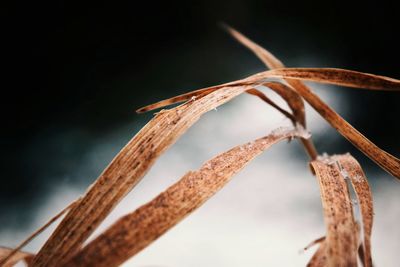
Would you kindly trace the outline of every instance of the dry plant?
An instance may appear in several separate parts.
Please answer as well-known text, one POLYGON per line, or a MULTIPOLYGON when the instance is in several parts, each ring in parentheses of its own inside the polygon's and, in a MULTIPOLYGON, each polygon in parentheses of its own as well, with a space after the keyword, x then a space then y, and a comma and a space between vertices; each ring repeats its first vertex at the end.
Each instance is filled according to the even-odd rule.
POLYGON ((373 219, 372 195, 366 178, 359 164, 350 154, 338 155, 318 155, 306 126, 304 100, 310 104, 325 120, 356 147, 383 169, 395 177, 400 179, 400 163, 399 159, 382 150, 360 133, 326 104, 308 87, 300 81, 307 81, 375 90, 400 91, 400 81, 387 77, 334 68, 287 68, 269 52, 233 29, 226 27, 229 33, 258 56, 270 70, 258 73, 247 78, 190 92, 141 108, 137 112, 144 112, 181 102, 185 103, 170 109, 163 109, 146 125, 133 138, 118 154, 95 182, 90 186, 85 194, 58 214, 15 249, 0 247, 0 266, 12 266, 21 259, 33 267, 56 266, 118 266, 145 248, 200 206, 219 190, 238 172, 257 156, 274 144, 285 139, 299 138, 311 160, 310 164, 312 173, 316 176, 320 188, 326 231, 326 235, 311 242, 309 246, 320 244, 307 266, 357 266, 359 260, 365 267, 372 266, 370 241, 373 219), (188 172, 177 182, 146 204, 118 220, 91 242, 83 244, 99 225, 128 192, 132 190, 159 157, 205 113, 229 101, 243 93, 248 93, 258 97, 275 108, 291 120, 293 128, 278 128, 266 136, 245 144, 237 146, 209 160, 198 170, 188 172), (66 215, 41 249, 35 254, 21 252, 22 247, 64 213, 66 215), (276 92, 288 103, 290 111, 281 108, 260 91, 259 87, 266 87, 276 92), (355 215, 356 204, 361 217, 355 215))

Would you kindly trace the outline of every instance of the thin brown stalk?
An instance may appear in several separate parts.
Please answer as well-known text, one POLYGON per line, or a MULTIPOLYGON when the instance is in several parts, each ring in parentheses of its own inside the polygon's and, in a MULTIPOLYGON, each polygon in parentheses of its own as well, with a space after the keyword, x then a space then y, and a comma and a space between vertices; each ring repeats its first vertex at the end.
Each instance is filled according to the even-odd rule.
POLYGON ((2 267, 12 267, 20 261, 22 260, 29 265, 34 255, 30 253, 21 251, 18 251, 15 253, 10 257, 9 256, 13 249, 4 247, 0 247, 0 259, 2 263, 0 265, 2 267))
POLYGON ((319 244, 324 241, 325 241, 326 236, 325 238, 325 236, 318 238, 309 243, 305 248, 304 246, 304 250, 308 250, 309 249, 317 244, 319 244))
POLYGON ((38 229, 29 236, 10 252, 8 256, 3 259, 0 260, 0 266, 2 266, 5 262, 9 261, 11 257, 12 257, 16 254, 24 247, 28 244, 37 236, 50 226, 53 223, 63 215, 75 205, 79 199, 71 203, 57 214, 51 218, 51 219, 38 229))
POLYGON ((273 107, 281 113, 291 120, 294 125, 296 124, 296 118, 291 114, 282 108, 274 102, 263 93, 260 91, 256 89, 250 89, 246 91, 249 94, 256 96, 265 102, 273 107))

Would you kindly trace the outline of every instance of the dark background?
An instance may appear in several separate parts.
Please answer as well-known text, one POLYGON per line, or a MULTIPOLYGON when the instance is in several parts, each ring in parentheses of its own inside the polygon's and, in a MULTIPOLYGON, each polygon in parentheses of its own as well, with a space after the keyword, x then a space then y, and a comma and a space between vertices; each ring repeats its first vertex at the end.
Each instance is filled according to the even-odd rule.
MULTIPOLYGON (((269 49, 291 66, 295 58, 316 59, 320 65, 307 67, 340 67, 400 78, 399 23, 399 12, 394 4, 382 2, 352 4, 348 1, 291 2, 285 1, 233 1, 132 1, 128 4, 115 1, 93 3, 53 1, 20 3, 16 6, 3 8, 2 62, 5 69, 2 85, 2 100, 0 220, 3 230, 24 225, 30 221, 35 210, 49 191, 63 181, 55 179, 80 166, 81 156, 92 143, 71 142, 67 147, 51 137, 54 129, 60 132, 78 128, 88 136, 85 140, 100 139, 117 125, 136 120, 143 124, 152 114, 138 116, 133 112, 137 107, 193 89, 237 79, 265 68, 253 55, 234 41, 217 24, 225 21, 269 49)), ((398 157, 400 148, 398 119, 400 95, 395 93, 349 90, 338 88, 337 92, 349 98, 351 116, 348 120, 378 145, 398 157)), ((380 171, 343 139, 334 144, 317 137, 316 142, 320 150, 338 152, 349 151, 361 157, 373 171, 380 171)), ((96 176, 69 180, 71 184, 88 183, 96 176)))

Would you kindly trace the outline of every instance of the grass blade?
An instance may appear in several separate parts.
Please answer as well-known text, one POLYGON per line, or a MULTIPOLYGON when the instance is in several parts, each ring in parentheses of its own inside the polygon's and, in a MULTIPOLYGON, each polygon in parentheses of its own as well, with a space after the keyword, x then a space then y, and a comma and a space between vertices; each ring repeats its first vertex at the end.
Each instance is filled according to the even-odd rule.
POLYGON ((158 157, 169 147, 192 125, 206 112, 213 109, 251 88, 242 86, 236 87, 222 88, 197 100, 190 101, 178 107, 158 113, 119 153, 77 204, 72 208, 34 259, 33 266, 54 266, 59 265, 66 261, 76 253, 83 243, 101 222, 124 196, 134 187, 149 169, 158 157))
POLYGON ((76 201, 75 201, 71 203, 57 214, 54 216, 47 222, 41 227, 38 229, 22 242, 15 248, 5 257, 0 257, 0 266, 3 266, 4 263, 8 261, 16 254, 25 246, 46 229, 69 210, 78 202, 76 201))
POLYGON ((357 197, 357 201, 360 206, 362 218, 362 222, 361 222, 363 229, 362 235, 363 257, 362 259, 364 267, 372 267, 371 248, 371 238, 373 219, 373 210, 372 193, 368 183, 365 175, 361 167, 357 161, 350 155, 342 155, 340 156, 333 157, 340 165, 348 176, 350 180, 357 197))
POLYGON ((337 166, 336 162, 336 158, 325 157, 311 162, 320 186, 321 197, 327 231, 325 242, 326 248, 327 266, 357 266, 358 245, 359 239, 358 231, 358 226, 354 219, 352 203, 348 188, 344 171, 337 166))
POLYGON ((183 176, 179 181, 148 203, 138 209, 134 212, 123 217, 98 237, 81 250, 66 266, 72 267, 77 266, 85 266, 110 267, 119 265, 146 247, 197 208, 224 186, 230 179, 254 158, 275 143, 284 139, 304 134, 295 130, 279 129, 268 136, 234 148, 208 161, 197 171, 192 171, 183 176))
POLYGON ((387 90, 400 91, 400 81, 392 78, 346 70, 327 68, 283 68, 284 66, 279 60, 268 51, 251 41, 246 37, 232 28, 228 28, 229 32, 238 40, 256 54, 271 70, 251 76, 246 79, 238 81, 250 80, 256 82, 273 77, 285 79, 317 112, 341 134, 355 146, 382 168, 400 180, 400 160, 378 147, 358 131, 325 103, 306 86, 298 80, 304 80, 327 83, 346 86, 380 90, 387 90))
POLYGON ((341 86, 374 90, 395 91, 400 92, 400 80, 395 79, 388 77, 348 70, 335 68, 283 68, 281 69, 275 69, 267 72, 266 76, 275 78, 294 79, 337 85, 341 86))
POLYGON ((248 38, 233 28, 225 24, 223 26, 227 31, 233 37, 242 44, 254 53, 269 69, 284 68, 284 64, 271 53, 270 52, 248 38))
POLYGON ((396 178, 400 179, 400 160, 392 155, 381 149, 363 135, 358 131, 325 103, 315 94, 312 91, 305 87, 297 87, 298 91, 305 100, 334 128, 355 146, 378 165, 396 178))
MULTIPOLYGON (((239 32, 232 28, 227 25, 223 25, 226 30, 237 40, 250 50, 270 69, 280 69, 285 67, 283 63, 267 50, 255 43, 239 32)), ((266 86, 270 88, 282 96, 286 101, 292 110, 294 115, 299 123, 306 129, 306 123, 304 105, 302 98, 298 95, 297 91, 293 90, 287 86, 283 87, 280 84, 282 83, 273 83, 273 82, 266 86)), ((316 158, 318 154, 314 145, 311 139, 301 139, 301 142, 311 159, 312 161, 316 158)), ((285 79, 295 90, 297 86, 306 86, 297 80, 285 79)), ((257 78, 257 74, 252 76, 257 78)), ((248 77, 250 79, 253 77, 248 77)))
POLYGON ((252 85, 254 83, 251 81, 233 81, 235 82, 231 82, 219 85, 204 88, 196 90, 176 96, 166 99, 160 101, 140 108, 135 111, 138 113, 142 113, 161 108, 178 103, 179 103, 190 100, 194 98, 199 98, 224 87, 228 87, 231 86, 235 87, 240 86, 252 85))

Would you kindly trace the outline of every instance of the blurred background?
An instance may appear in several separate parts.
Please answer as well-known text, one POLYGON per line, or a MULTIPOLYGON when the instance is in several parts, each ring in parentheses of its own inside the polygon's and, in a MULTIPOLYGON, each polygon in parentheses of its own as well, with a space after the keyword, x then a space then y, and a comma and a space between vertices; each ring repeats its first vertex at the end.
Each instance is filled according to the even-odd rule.
MULTIPOLYGON (((118 152, 152 117, 152 112, 138 116, 134 111, 138 107, 191 90, 238 79, 265 70, 263 64, 251 53, 226 34, 218 25, 224 22, 234 27, 272 52, 290 67, 338 67, 400 78, 398 31, 398 8, 392 3, 379 2, 358 4, 338 1, 246 1, 233 0, 229 1, 155 1, 122 3, 114 1, 89 3, 56 1, 30 2, 3 9, 2 60, 6 69, 3 80, 2 105, 0 215, 0 245, 15 246, 31 232, 85 191, 118 152)), ((127 264, 135 266, 304 266, 313 252, 298 252, 312 240, 325 234, 317 183, 307 168, 307 158, 297 142, 279 144, 255 160, 215 197, 127 264)), ((289 125, 289 121, 254 97, 243 95, 215 111, 208 113, 158 161, 146 177, 102 225, 102 230, 117 218, 148 201, 189 170, 198 168, 205 160, 236 145, 264 135, 277 126, 289 125)), ((376 215, 373 236, 373 256, 377 266, 395 266, 400 248, 400 232, 396 223, 400 218, 400 183, 375 165, 338 134, 309 107, 309 126, 319 152, 338 153, 350 152, 361 162, 373 188, 376 215)), ((366 136, 386 151, 400 157, 399 124, 400 94, 360 90, 310 84, 318 94, 366 136)), ((37 251, 51 231, 47 231, 27 247, 27 251, 37 251)))

